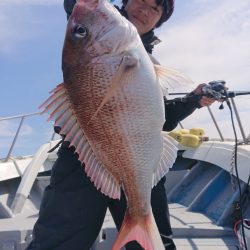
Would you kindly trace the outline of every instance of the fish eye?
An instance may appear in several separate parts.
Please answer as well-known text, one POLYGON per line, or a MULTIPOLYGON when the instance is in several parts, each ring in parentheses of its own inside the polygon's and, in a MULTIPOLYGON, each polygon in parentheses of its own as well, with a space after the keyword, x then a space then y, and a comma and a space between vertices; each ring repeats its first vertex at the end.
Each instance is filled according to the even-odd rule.
POLYGON ((81 25, 77 25, 74 30, 74 35, 79 38, 85 38, 88 34, 88 30, 85 26, 81 25))

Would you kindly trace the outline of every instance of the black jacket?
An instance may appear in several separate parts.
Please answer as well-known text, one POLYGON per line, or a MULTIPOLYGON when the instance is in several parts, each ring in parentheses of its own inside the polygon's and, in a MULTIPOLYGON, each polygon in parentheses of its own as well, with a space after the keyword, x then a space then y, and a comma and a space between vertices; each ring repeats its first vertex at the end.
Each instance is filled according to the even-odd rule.
MULTIPOLYGON (((196 108, 200 107, 198 103, 199 102, 194 102, 184 103, 180 101, 175 101, 177 102, 172 102, 168 104, 167 102, 163 102, 165 103, 165 115, 166 121, 163 127, 164 132, 165 131, 169 131, 174 129, 178 124, 181 121, 192 113, 196 108)), ((154 34, 154 30, 152 30, 142 36, 141 38, 145 48, 147 52, 151 54, 154 46, 159 40, 154 34)), ((67 18, 69 17, 72 12, 74 6, 76 2, 76 0, 64 0, 64 7, 67 14, 67 18)), ((116 7, 120 12, 121 14, 127 18, 127 14, 124 8, 120 9, 116 6, 116 7)))

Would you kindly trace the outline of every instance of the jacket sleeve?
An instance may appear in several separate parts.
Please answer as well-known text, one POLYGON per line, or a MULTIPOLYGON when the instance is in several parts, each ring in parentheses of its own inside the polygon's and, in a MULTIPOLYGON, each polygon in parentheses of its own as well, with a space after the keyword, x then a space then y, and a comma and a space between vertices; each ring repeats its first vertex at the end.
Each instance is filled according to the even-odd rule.
POLYGON ((190 115, 194 112, 196 108, 200 108, 198 102, 182 103, 184 102, 179 101, 168 103, 165 101, 164 100, 165 106, 165 118, 166 120, 164 124, 163 129, 165 131, 170 131, 174 129, 178 124, 181 121, 190 115))
POLYGON ((76 2, 76 0, 64 0, 64 8, 67 14, 67 17, 68 19, 71 14, 73 9, 76 2))

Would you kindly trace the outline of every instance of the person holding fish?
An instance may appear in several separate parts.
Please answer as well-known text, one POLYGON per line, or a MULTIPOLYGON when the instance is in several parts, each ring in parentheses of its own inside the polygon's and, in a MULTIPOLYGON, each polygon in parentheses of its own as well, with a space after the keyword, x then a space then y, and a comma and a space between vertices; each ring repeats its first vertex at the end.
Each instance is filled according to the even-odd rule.
POLYGON ((154 29, 159 27, 170 18, 174 9, 174 0, 123 0, 122 7, 114 9, 107 0, 77 0, 64 0, 64 6, 69 19, 63 51, 63 66, 64 82, 55 88, 52 95, 43 105, 55 121, 55 131, 63 137, 56 161, 52 169, 50 185, 46 187, 40 209, 39 216, 33 231, 33 239, 26 250, 89 250, 97 237, 102 226, 108 207, 120 233, 111 250, 117 250, 126 245, 126 250, 137 250, 142 249, 151 250, 176 249, 172 236, 166 192, 164 186, 166 173, 175 161, 177 150, 175 143, 161 130, 168 131, 173 130, 179 122, 201 107, 211 105, 215 100, 201 95, 201 84, 188 96, 199 96, 193 101, 185 103, 178 101, 164 104, 161 88, 156 83, 162 82, 161 75, 176 75, 174 71, 164 69, 159 65, 152 65, 157 61, 151 56, 153 48, 160 40, 154 35, 154 29))

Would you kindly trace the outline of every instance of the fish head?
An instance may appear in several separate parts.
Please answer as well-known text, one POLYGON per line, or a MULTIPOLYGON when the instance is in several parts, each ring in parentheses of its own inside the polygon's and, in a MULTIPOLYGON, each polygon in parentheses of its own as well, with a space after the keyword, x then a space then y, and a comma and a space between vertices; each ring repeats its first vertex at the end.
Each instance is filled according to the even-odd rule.
POLYGON ((115 7, 106 0, 78 0, 68 21, 63 51, 63 68, 65 70, 73 65, 78 65, 86 66, 97 61, 104 55, 117 55, 128 50, 137 45, 141 42, 137 31, 133 24, 123 17, 115 7))

